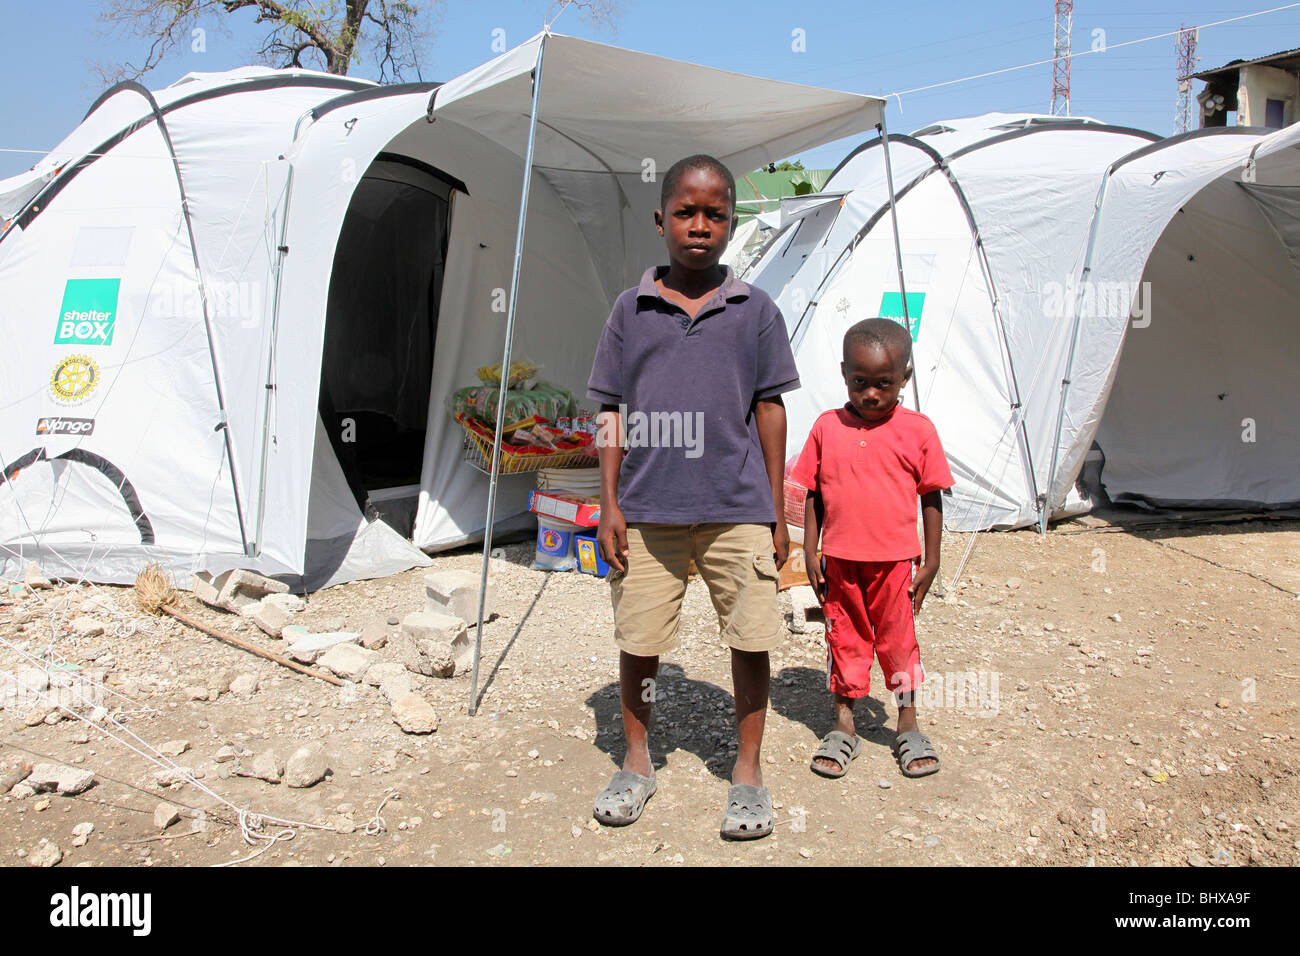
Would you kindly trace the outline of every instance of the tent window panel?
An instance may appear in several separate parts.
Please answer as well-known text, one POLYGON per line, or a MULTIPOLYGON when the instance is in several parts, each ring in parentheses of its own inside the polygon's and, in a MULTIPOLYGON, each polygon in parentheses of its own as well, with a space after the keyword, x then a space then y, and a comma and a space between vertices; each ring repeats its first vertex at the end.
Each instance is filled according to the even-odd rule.
POLYGON ((364 508, 369 490, 419 483, 450 218, 449 190, 444 181, 415 169, 396 170, 386 162, 368 171, 353 195, 336 250, 329 294, 322 369, 320 407, 330 440, 359 505, 364 508))

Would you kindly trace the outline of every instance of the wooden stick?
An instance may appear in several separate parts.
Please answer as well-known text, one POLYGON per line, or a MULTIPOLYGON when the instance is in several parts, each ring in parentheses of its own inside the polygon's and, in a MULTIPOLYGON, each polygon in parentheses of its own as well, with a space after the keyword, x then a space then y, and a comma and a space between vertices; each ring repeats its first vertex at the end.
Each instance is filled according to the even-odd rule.
POLYGON ((286 657, 241 640, 209 626, 188 614, 169 605, 164 605, 160 610, 190 627, 231 645, 272 661, 294 671, 323 680, 337 686, 343 686, 343 681, 336 677, 304 666, 286 657))

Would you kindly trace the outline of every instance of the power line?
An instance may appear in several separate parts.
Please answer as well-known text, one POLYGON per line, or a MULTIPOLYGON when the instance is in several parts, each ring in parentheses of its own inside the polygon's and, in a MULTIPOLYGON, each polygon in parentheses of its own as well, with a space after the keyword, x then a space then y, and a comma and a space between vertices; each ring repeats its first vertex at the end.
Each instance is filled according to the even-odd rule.
MULTIPOLYGON (((907 90, 892 92, 886 95, 890 97, 898 97, 1008 73, 1043 65, 1055 62, 1054 57, 1036 61, 907 90)), ((1187 28, 1197 31, 1300 7, 1300 2, 1297 2, 1187 28)), ((1159 39, 1173 37, 1183 31, 1180 29, 1084 51, 1069 56, 1071 60, 1097 53, 1105 53, 1111 50, 1159 39)))

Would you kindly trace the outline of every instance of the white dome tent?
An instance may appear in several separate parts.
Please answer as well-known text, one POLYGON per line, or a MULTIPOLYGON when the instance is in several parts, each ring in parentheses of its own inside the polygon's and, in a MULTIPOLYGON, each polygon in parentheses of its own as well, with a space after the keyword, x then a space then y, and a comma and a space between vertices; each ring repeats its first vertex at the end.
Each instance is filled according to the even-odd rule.
POLYGON ((1231 378, 1251 378, 1256 385, 1212 391, 1254 393, 1214 410, 1223 421, 1238 416, 1232 445, 1221 430, 1196 437, 1191 407, 1202 408, 1208 381, 1179 377, 1178 361, 1200 368, 1223 353, 1207 334, 1242 304, 1257 306, 1273 347, 1298 342, 1291 316, 1300 297, 1300 279, 1263 204, 1285 210, 1300 181, 1288 164, 1298 132, 1228 129, 1169 139, 1088 119, 992 114, 889 137, 903 270, 900 288, 881 139, 866 142, 840 164, 820 197, 802 197, 796 222, 777 236, 745 278, 774 295, 785 314, 805 388, 790 397, 789 454, 798 451, 816 415, 845 401, 838 367, 843 331, 867 316, 907 317, 914 335, 916 375, 904 399, 937 422, 957 483, 944 520, 952 530, 1024 527, 1088 510, 1074 483, 1095 437, 1106 457, 1102 480, 1113 499, 1159 504, 1283 507, 1300 500, 1300 480, 1280 463, 1300 450, 1297 429, 1279 418, 1278 405, 1256 410, 1275 445, 1242 453, 1240 409, 1296 391, 1296 376, 1281 369, 1285 349, 1252 357, 1270 371, 1263 382, 1233 357, 1231 378), (1261 200, 1237 182, 1245 157, 1256 147, 1261 200), (1189 254, 1198 262, 1194 270, 1176 268, 1189 254), (1146 390, 1161 391, 1155 402, 1142 398, 1146 390), (1228 295, 1224 275, 1236 276, 1228 295))
MULTIPOLYGON (((660 187, 646 172, 692 152, 711 152, 739 172, 877 125, 879 99, 751 78, 546 33, 451 82, 387 87, 300 70, 194 75, 154 94, 133 83, 110 89, 76 130, 32 171, 0 183, 0 314, 10 345, 0 363, 0 574, 14 576, 32 559, 52 575, 129 583, 146 560, 160 560, 185 583, 191 571, 239 567, 300 578, 311 588, 427 562, 420 552, 462 544, 484 535, 488 484, 462 461, 461 431, 443 408, 447 396, 500 358, 507 317, 495 307, 512 284, 525 153, 532 146, 527 228, 518 262, 516 348, 542 365, 544 378, 581 395, 600 330, 614 296, 663 254, 650 223, 660 187), (413 468, 411 542, 363 516, 354 478, 335 452, 347 441, 322 423, 321 406, 367 414, 402 425, 402 467, 413 468), (544 46, 547 57, 534 138, 529 136, 533 74, 544 46), (376 269, 387 278, 364 295, 355 286, 376 269), (414 234, 413 207, 426 231, 414 234)), ((503 477, 497 528, 524 513, 528 480, 503 477)))

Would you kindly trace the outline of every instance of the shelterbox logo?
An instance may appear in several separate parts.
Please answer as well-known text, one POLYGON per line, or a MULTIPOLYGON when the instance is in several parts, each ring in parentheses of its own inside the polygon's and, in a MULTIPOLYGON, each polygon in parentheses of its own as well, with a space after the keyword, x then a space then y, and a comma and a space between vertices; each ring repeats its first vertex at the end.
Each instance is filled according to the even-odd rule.
POLYGON ((55 344, 96 345, 111 345, 117 309, 120 279, 69 279, 66 283, 56 331, 55 344))

